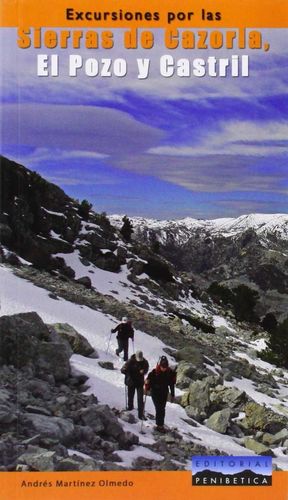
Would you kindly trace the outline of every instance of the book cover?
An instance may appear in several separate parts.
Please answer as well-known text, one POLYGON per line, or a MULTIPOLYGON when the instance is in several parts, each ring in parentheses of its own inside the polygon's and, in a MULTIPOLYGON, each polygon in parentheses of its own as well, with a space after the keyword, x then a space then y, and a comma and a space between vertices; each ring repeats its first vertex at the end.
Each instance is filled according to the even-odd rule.
POLYGON ((285 500, 288 494, 288 375, 287 258, 288 254, 287 175, 287 36, 288 8, 283 0, 244 0, 232 6, 228 0, 184 2, 112 2, 52 0, 45 5, 32 0, 2 0, 0 15, 1 112, 0 117, 1 164, 0 181, 0 489, 3 500, 67 498, 190 498, 200 499, 253 498, 285 500))

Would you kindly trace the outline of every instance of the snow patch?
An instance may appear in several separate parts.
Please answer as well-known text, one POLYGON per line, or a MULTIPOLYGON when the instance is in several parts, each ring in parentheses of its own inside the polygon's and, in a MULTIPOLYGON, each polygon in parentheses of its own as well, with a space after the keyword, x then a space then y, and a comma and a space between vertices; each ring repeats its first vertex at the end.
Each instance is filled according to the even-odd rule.
MULTIPOLYGON (((151 460, 155 460, 159 461, 163 459, 164 457, 142 446, 138 446, 133 449, 134 450, 129 451, 123 450, 117 450, 117 455, 119 455, 127 467, 131 467, 134 460, 140 457, 146 458, 151 460)), ((121 462, 118 462, 118 465, 121 465, 121 462)))

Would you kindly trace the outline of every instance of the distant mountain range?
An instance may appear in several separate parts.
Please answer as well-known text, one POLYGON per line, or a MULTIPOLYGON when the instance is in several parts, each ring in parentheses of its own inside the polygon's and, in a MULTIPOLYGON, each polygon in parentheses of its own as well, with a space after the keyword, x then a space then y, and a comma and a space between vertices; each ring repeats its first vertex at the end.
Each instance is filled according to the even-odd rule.
MULTIPOLYGON (((189 218, 179 220, 163 221, 136 217, 130 219, 134 229, 134 239, 155 247, 160 254, 173 263, 178 271, 188 273, 197 285, 206 291, 214 281, 230 289, 240 285, 249 286, 259 294, 260 299, 256 307, 258 316, 262 316, 266 312, 272 311, 279 315, 286 315, 287 307, 288 277, 288 214, 251 214, 233 218, 206 220, 200 220, 189 218)), ((109 217, 112 224, 118 227, 122 224, 122 216, 114 215, 109 217)))
MULTIPOLYGON (((158 236, 158 240, 163 244, 168 242, 171 235, 180 245, 185 243, 196 233, 200 232, 215 236, 232 237, 240 234, 248 230, 253 230, 259 236, 266 238, 276 237, 280 240, 288 241, 288 214, 251 214, 239 216, 238 218, 222 218, 210 220, 195 219, 188 217, 176 220, 160 220, 137 217, 130 218, 134 227, 142 232, 153 230, 158 236)), ((111 222, 118 226, 122 225, 122 216, 116 215, 109 216, 111 222)))

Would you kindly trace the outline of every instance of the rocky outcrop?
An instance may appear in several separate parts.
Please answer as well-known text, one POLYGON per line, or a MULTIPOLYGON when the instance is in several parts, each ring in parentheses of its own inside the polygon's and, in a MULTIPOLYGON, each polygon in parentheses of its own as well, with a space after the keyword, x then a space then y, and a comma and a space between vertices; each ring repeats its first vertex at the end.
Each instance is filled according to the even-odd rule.
POLYGON ((83 276, 83 277, 77 279, 76 282, 84 286, 85 288, 89 289, 93 288, 92 287, 91 279, 87 276, 83 276))
POLYGON ((229 425, 231 416, 231 410, 228 408, 223 409, 225 410, 218 411, 212 414, 209 418, 206 423, 207 427, 208 427, 213 430, 222 434, 225 434, 229 425))
POLYGON ((56 451, 47 451, 47 449, 30 445, 27 450, 21 455, 17 459, 17 470, 20 470, 20 465, 27 465, 27 470, 42 471, 49 471, 54 470, 54 462, 56 455, 56 451))
POLYGON ((247 395, 244 391, 240 391, 240 390, 234 387, 229 388, 221 385, 218 385, 212 390, 210 398, 214 407, 219 409, 227 407, 239 411, 243 410, 244 407, 248 400, 247 395))
MULTIPOLYGON (((71 334, 70 325, 61 325, 52 331, 47 327, 36 313, 32 312, 9 316, 0 317, 0 375, 2 386, 0 390, 0 431, 3 437, 0 446, 0 456, 1 470, 35 471, 72 470, 102 470, 103 462, 112 463, 115 470, 123 468, 113 462, 121 462, 120 457, 116 455, 117 450, 122 449, 128 450, 139 442, 138 436, 124 431, 115 413, 106 405, 99 405, 96 397, 82 394, 87 377, 77 374, 71 375, 69 359, 73 350, 65 338, 60 337, 60 329, 71 334), (76 454, 70 458, 67 447, 74 449, 76 454), (83 458, 83 453, 91 458, 83 458)), ((80 337, 79 342, 85 352, 90 351, 90 347, 80 337)))
POLYGON ((266 446, 251 438, 245 438, 244 443, 245 447, 253 451, 258 455, 268 455, 273 456, 273 454, 271 450, 266 446))
POLYGON ((200 348, 197 347, 196 342, 193 342, 193 345, 189 345, 179 350, 175 353, 175 359, 178 361, 185 361, 196 366, 203 366, 204 358, 200 348))
POLYGON ((37 351, 37 359, 35 363, 36 368, 38 373, 44 373, 53 375, 56 381, 65 381, 69 377, 70 373, 70 364, 69 360, 71 355, 71 351, 67 348, 65 344, 61 342, 51 342, 49 343, 42 343, 38 346, 37 351))
MULTIPOLYGON (((65 265, 64 259, 56 255, 71 253, 75 248, 79 249, 82 256, 100 268, 114 272, 118 272, 123 258, 113 254, 117 246, 113 241, 114 235, 114 230, 105 215, 83 210, 83 204, 70 198, 57 186, 47 181, 36 173, 4 157, 0 157, 0 183, 2 187, 0 222, 0 244, 6 245, 13 251, 40 269, 59 271, 70 279, 76 277, 73 269, 65 265)), ((91 288, 91 280, 84 276, 79 281, 84 287, 91 288)), ((7 256, 3 256, 7 261, 7 256)))
POLYGON ((188 416, 193 418, 199 421, 203 421, 207 417, 207 413, 209 409, 210 403, 210 387, 207 381, 197 381, 190 384, 188 393, 184 394, 181 401, 182 405, 186 407, 185 409, 188 416))
POLYGON ((42 438, 49 438, 51 439, 67 445, 71 443, 75 429, 72 421, 60 417, 48 416, 40 414, 31 413, 27 412, 27 413, 21 415, 19 419, 19 424, 26 432, 30 433, 30 431, 34 434, 40 434, 42 438))
POLYGON ((275 434, 284 429, 287 429, 288 425, 288 419, 282 415, 278 414, 274 412, 270 409, 260 405, 254 402, 249 402, 244 406, 245 418, 241 422, 241 424, 244 428, 253 429, 253 431, 261 431, 270 433, 275 434))
POLYGON ((82 355, 88 357, 92 355, 95 357, 95 351, 89 343, 85 337, 78 332, 70 325, 66 323, 57 323, 49 325, 50 332, 52 331, 56 332, 59 336, 67 341, 72 349, 73 353, 82 355))
POLYGON ((268 446, 275 445, 281 445, 285 446, 285 442, 288 438, 288 430, 287 428, 283 428, 283 429, 275 434, 265 433, 264 434, 259 436, 259 437, 264 444, 268 446))
MULTIPOLYGON (((284 446, 288 436, 288 419, 283 415, 276 413, 270 409, 260 405, 250 399, 245 392, 233 387, 227 387, 221 384, 223 381, 220 376, 207 376, 201 380, 190 382, 189 387, 178 400, 180 404, 184 407, 188 417, 201 423, 205 421, 205 425, 216 432, 242 438, 245 434, 248 438, 243 440, 243 445, 259 454, 274 454, 272 449, 282 444, 284 446)), ((184 370, 180 370, 180 383, 186 384, 185 372, 193 376, 195 372, 186 362, 182 365, 184 370)))
POLYGON ((177 366, 177 386, 181 389, 183 389, 188 388, 192 380, 197 380, 197 375, 196 377, 197 370, 195 366, 193 364, 186 361, 180 361, 177 366))
POLYGON ((37 314, 35 312, 18 314, 13 316, 2 316, 0 319, 0 363, 7 364, 20 368, 24 367, 32 364, 35 374, 45 374, 53 376, 58 381, 68 379, 70 372, 70 366, 69 359, 72 353, 69 347, 57 337, 52 339, 48 328, 37 314))

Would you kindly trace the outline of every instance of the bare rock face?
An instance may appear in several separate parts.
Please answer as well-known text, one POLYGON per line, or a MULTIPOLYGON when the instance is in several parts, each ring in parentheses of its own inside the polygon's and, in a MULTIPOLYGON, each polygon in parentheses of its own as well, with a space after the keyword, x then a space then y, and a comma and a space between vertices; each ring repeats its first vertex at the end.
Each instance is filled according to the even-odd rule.
POLYGON ((88 276, 84 276, 79 278, 75 281, 78 283, 84 286, 85 288, 90 289, 92 288, 92 284, 91 280, 88 276))
POLYGON ((30 466, 33 470, 42 471, 50 471, 54 469, 54 458, 56 454, 55 451, 48 451, 45 449, 33 446, 30 445, 27 451, 18 457, 17 462, 18 466, 25 464, 29 468, 30 466))
POLYGON ((217 408, 221 409, 226 407, 235 409, 242 410, 244 406, 247 402, 247 396, 245 392, 233 387, 230 388, 219 385, 214 390, 211 395, 211 401, 217 408))
POLYGON ((207 418, 210 405, 210 384, 206 381, 198 381, 190 383, 189 390, 182 399, 181 404, 185 406, 185 410, 188 416, 200 422, 207 418))
POLYGON ((202 366, 204 361, 204 360, 203 356, 200 350, 194 345, 189 345, 176 352, 175 357, 177 361, 185 361, 194 365, 198 366, 202 366))
POLYGON ((266 446, 262 444, 251 438, 247 437, 246 439, 245 437, 244 443, 245 447, 255 452, 256 454, 261 455, 273 455, 272 451, 266 446))
POLYGON ((229 425, 230 420, 231 416, 231 410, 228 408, 223 409, 225 410, 218 411, 212 414, 207 421, 207 426, 211 429, 222 434, 225 434, 229 425))
POLYGON ((16 414, 16 408, 10 401, 10 395, 8 390, 4 388, 0 390, 0 425, 4 424, 9 424, 16 420, 17 419, 16 414))
POLYGON ((53 342, 49 330, 36 312, 18 314, 11 316, 4 316, 0 318, 0 364, 12 365, 19 368, 32 364, 35 372, 39 374, 45 373, 52 376, 57 380, 66 380, 70 374, 70 365, 69 361, 71 354, 70 349, 63 343, 57 341, 57 337, 53 342))
POLYGON ((189 387, 189 404, 201 410, 205 411, 209 408, 210 404, 210 385, 204 380, 205 381, 200 381, 192 382, 189 387))
POLYGON ((74 426, 72 422, 67 419, 65 419, 58 417, 52 417, 38 414, 30 413, 25 413, 20 420, 23 426, 32 428, 35 434, 39 434, 43 437, 49 438, 57 440, 62 443, 70 443, 73 436, 74 430, 74 426))
POLYGON ((185 361, 180 361, 177 367, 177 386, 181 389, 188 388, 192 380, 196 378, 195 376, 196 370, 195 366, 191 363, 189 363, 185 361))
POLYGON ((68 342, 72 349, 73 353, 82 355, 87 357, 95 353, 95 351, 84 336, 80 334, 77 330, 67 323, 54 323, 56 324, 49 325, 60 337, 64 339, 68 342))
POLYGON ((33 312, 29 313, 23 313, 10 316, 2 316, 0 319, 0 364, 6 364, 21 367, 32 361, 33 363, 36 359, 37 355, 37 348, 42 341, 47 341, 50 335, 47 327, 37 313, 33 312))
POLYGON ((48 343, 43 343, 38 346, 37 353, 37 365, 38 369, 49 374, 53 374, 56 381, 63 381, 67 380, 70 374, 70 351, 67 349, 65 344, 56 342, 52 342, 48 343))
POLYGON ((278 414, 269 409, 254 402, 248 402, 244 408, 245 414, 245 418, 241 421, 241 425, 249 429, 267 432, 273 434, 275 434, 284 429, 287 429, 288 425, 288 421, 287 417, 278 414))
POLYGON ((1 336, 5 332, 13 332, 14 335, 21 335, 24 331, 31 336, 36 338, 40 340, 49 340, 50 335, 47 327, 42 320, 39 315, 35 312, 28 312, 26 313, 20 313, 10 316, 2 316, 0 319, 0 326, 1 336))

